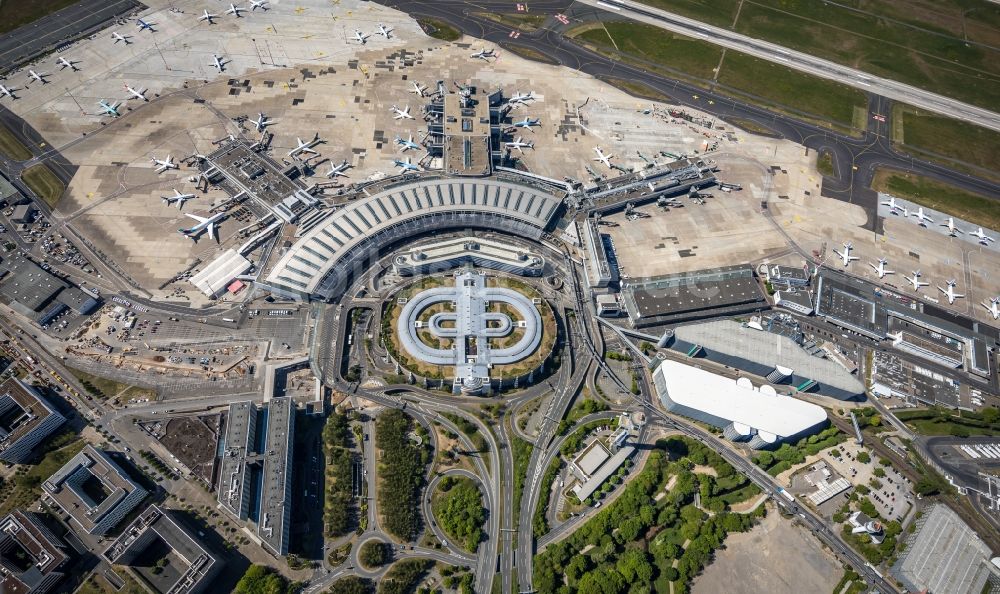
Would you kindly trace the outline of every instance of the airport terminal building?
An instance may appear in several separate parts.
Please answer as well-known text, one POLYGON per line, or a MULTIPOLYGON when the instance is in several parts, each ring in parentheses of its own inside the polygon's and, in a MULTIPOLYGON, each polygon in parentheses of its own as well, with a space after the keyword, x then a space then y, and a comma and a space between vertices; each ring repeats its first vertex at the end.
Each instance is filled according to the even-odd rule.
POLYGON ((725 437, 735 442, 746 442, 752 449, 768 449, 777 447, 786 442, 793 443, 824 428, 829 423, 824 408, 787 396, 778 395, 768 384, 755 388, 747 378, 734 380, 675 361, 665 360, 659 364, 653 372, 653 383, 656 394, 667 411, 716 426, 722 430, 725 437))

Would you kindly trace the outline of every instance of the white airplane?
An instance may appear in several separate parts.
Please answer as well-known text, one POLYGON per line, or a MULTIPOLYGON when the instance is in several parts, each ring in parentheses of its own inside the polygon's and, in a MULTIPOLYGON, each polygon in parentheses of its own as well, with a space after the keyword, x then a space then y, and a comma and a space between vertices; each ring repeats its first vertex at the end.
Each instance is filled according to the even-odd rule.
POLYGON ((156 173, 161 173, 170 169, 177 169, 178 165, 172 161, 172 157, 168 153, 168 156, 163 160, 156 159, 155 157, 151 158, 152 165, 158 166, 155 168, 156 173))
POLYGON ((540 126, 540 119, 536 118, 532 119, 532 118, 525 117, 524 119, 518 122, 511 123, 514 128, 524 128, 529 130, 533 132, 533 126, 540 126))
POLYGON ((919 207, 916 213, 910 213, 918 220, 918 224, 925 226, 926 222, 934 223, 933 219, 924 213, 923 207, 919 207))
POLYGON ((142 18, 137 18, 136 25, 139 31, 148 30, 155 33, 157 31, 152 27, 157 24, 144 21, 142 18))
POLYGON ((131 43, 129 40, 131 36, 127 35, 123 35, 117 32, 113 32, 112 37, 114 40, 114 44, 117 44, 118 42, 122 42, 127 45, 131 43))
POLYGON ((263 132, 266 128, 268 126, 277 122, 277 120, 273 120, 267 119, 263 113, 259 112, 257 120, 249 120, 250 123, 254 124, 256 132, 263 132))
POLYGON ((131 95, 131 98, 142 99, 140 100, 148 102, 148 100, 145 96, 147 89, 142 88, 136 89, 132 87, 126 83, 124 86, 125 90, 131 95))
POLYGON ((380 22, 378 25, 378 33, 388 39, 390 38, 390 33, 394 30, 385 26, 380 22))
POLYGON ((107 115, 115 118, 121 115, 118 109, 120 103, 114 103, 110 104, 102 99, 98 103, 102 110, 101 115, 107 115))
POLYGON ((949 217, 946 223, 941 223, 940 225, 948 228, 950 236, 954 237, 958 234, 962 234, 965 232, 955 226, 953 217, 949 217))
POLYGON ((407 139, 403 139, 397 135, 395 139, 395 143, 403 147, 402 150, 404 152, 411 149, 419 150, 425 148, 422 145, 412 140, 412 134, 410 134, 407 139))
POLYGON ((947 280, 947 290, 939 286, 937 287, 941 292, 947 296, 948 302, 949 304, 953 304, 956 298, 962 298, 966 295, 953 292, 956 285, 956 280, 947 280))
POLYGON ((889 200, 881 201, 880 204, 888 206, 893 214, 897 211, 903 208, 899 205, 898 205, 894 196, 890 196, 889 200))
POLYGON ((853 248, 852 242, 847 242, 843 244, 844 250, 843 252, 837 251, 836 249, 832 250, 841 258, 842 262, 845 267, 849 266, 850 262, 855 260, 859 260, 861 257, 853 256, 849 253, 853 248))
POLYGON ((979 227, 976 232, 969 233, 973 236, 977 237, 980 243, 984 245, 988 245, 991 242, 995 241, 995 238, 992 237, 985 234, 982 227, 979 227))
POLYGON ((0 85, 0 96, 6 96, 14 100, 18 99, 14 93, 19 89, 12 87, 7 87, 1 84, 0 85))
POLYGON ((982 304, 992 316, 994 320, 1000 319, 1000 297, 995 297, 990 299, 990 303, 988 304, 984 301, 982 304))
POLYGON ((408 171, 412 171, 417 172, 422 170, 420 166, 412 163, 408 156, 405 161, 397 159, 394 160, 394 165, 400 168, 400 173, 404 173, 408 171))
POLYGON ((56 62, 60 67, 61 70, 64 70, 65 68, 69 68, 73 71, 78 71, 79 69, 75 65, 77 61, 68 60, 64 57, 59 56, 56 62))
POLYGON ((224 14, 232 14, 239 19, 240 16, 240 12, 248 9, 237 6, 232 3, 231 2, 230 7, 224 14))
POLYGON ((908 277, 904 276, 903 278, 911 284, 914 291, 919 291, 920 287, 925 286, 929 286, 929 283, 924 282, 919 280, 921 276, 920 270, 915 270, 917 271, 912 271, 912 277, 908 277))
POLYGON ((208 217, 203 217, 185 212, 185 215, 197 221, 197 224, 187 229, 182 228, 177 231, 196 242, 203 232, 207 232, 208 236, 218 240, 216 223, 220 221, 225 216, 226 212, 221 212, 208 217))
POLYGON ((175 189, 173 189, 175 196, 161 196, 165 204, 169 205, 175 202, 178 204, 178 209, 182 208, 184 202, 191 199, 195 198, 195 194, 182 194, 175 189))
POLYGON ((209 13, 206 8, 203 15, 198 18, 199 21, 207 21, 210 25, 214 23, 213 19, 219 15, 209 13))
POLYGON ((43 84, 48 84, 48 81, 44 79, 49 74, 43 73, 39 73, 33 70, 29 69, 28 72, 29 78, 34 80, 43 84))
POLYGON ((415 119, 409 113, 410 107, 407 105, 404 109, 400 109, 395 105, 393 105, 390 110, 390 111, 394 112, 394 119, 398 120, 401 119, 415 119))
POLYGON ((495 48, 486 49, 484 48, 479 51, 472 54, 471 53, 471 57, 481 59, 488 61, 490 57, 491 58, 497 57, 495 52, 495 48))
POLYGON ((371 34, 363 34, 360 30, 356 29, 355 34, 355 39, 362 44, 366 44, 368 38, 371 37, 371 34))
POLYGON ((268 0, 249 0, 249 4, 252 12, 258 8, 260 8, 265 12, 269 10, 269 6, 267 6, 268 0))
POLYGON ((311 148, 319 143, 320 139, 317 132, 312 140, 304 141, 300 138, 296 138, 297 142, 297 146, 288 152, 288 157, 294 157, 301 153, 309 153, 315 155, 319 153, 311 148))
POLYGON ((351 166, 346 159, 339 165, 334 165, 332 161, 330 163, 331 167, 330 171, 325 175, 329 178, 333 178, 339 176, 348 177, 348 175, 343 172, 351 167, 351 166))
POLYGON ((594 150, 598 156, 592 160, 596 161, 601 162, 606 166, 610 168, 612 163, 610 161, 613 157, 613 155, 603 153, 600 147, 595 147, 594 150))
POLYGON ((225 59, 213 54, 213 62, 208 65, 215 67, 220 73, 224 72, 226 64, 230 62, 225 60, 225 59))
POLYGON ((421 97, 425 97, 426 86, 416 82, 412 82, 412 87, 411 92, 421 97))
POLYGON ((510 142, 506 142, 505 146, 510 149, 517 149, 519 153, 523 153, 523 148, 533 149, 533 142, 524 142, 523 137, 519 136, 516 140, 510 142))
POLYGON ((532 90, 525 94, 521 94, 518 90, 507 102, 512 105, 517 104, 525 104, 529 101, 535 100, 532 90))
POLYGON ((884 278, 888 274, 893 274, 896 272, 885 268, 888 263, 887 259, 879 258, 877 266, 871 263, 869 264, 875 271, 879 278, 884 278))

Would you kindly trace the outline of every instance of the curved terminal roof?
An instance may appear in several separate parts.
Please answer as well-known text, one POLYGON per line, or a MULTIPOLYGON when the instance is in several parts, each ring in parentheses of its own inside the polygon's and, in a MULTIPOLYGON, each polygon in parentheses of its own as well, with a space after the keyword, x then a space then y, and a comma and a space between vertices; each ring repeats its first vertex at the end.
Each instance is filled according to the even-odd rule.
POLYGON ((390 187, 379 193, 350 202, 303 236, 283 255, 267 277, 268 284, 286 287, 300 293, 315 293, 324 277, 359 244, 403 224, 427 217, 452 217, 457 213, 468 213, 490 219, 509 219, 537 230, 539 237, 557 211, 562 200, 537 188, 495 179, 458 179, 436 178, 390 187))
POLYGON ((772 434, 781 438, 794 436, 826 421, 827 415, 823 408, 788 396, 772 395, 747 387, 744 383, 675 361, 665 359, 654 372, 654 383, 661 398, 666 397, 675 404, 733 422, 738 426, 745 426, 755 429, 761 434, 772 434))

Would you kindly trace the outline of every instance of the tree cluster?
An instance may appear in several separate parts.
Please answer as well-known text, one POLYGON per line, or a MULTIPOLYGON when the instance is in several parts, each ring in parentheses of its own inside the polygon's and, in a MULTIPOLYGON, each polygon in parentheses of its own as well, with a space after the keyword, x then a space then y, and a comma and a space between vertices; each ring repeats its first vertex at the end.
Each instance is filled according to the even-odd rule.
POLYGON ((404 540, 414 540, 422 529, 419 509, 420 496, 424 485, 426 466, 431 458, 427 447, 416 445, 408 436, 414 429, 414 421, 400 410, 393 409, 380 414, 376 422, 376 444, 382 454, 379 469, 380 487, 378 491, 378 504, 385 521, 385 528, 392 534, 404 540))
POLYGON ((482 527, 486 519, 486 512, 483 506, 481 494, 475 482, 468 477, 449 477, 441 480, 439 484, 440 495, 436 495, 433 506, 433 512, 437 522, 450 537, 460 543, 463 548, 474 553, 483 536, 482 527))
POLYGON ((238 582, 235 589, 236 594, 293 594, 293 585, 289 583, 287 579, 273 569, 265 566, 255 564, 250 566, 238 582))
POLYGON ((422 580, 427 571, 435 564, 432 560, 412 558, 395 562, 379 583, 378 594, 409 594, 413 592, 422 580))

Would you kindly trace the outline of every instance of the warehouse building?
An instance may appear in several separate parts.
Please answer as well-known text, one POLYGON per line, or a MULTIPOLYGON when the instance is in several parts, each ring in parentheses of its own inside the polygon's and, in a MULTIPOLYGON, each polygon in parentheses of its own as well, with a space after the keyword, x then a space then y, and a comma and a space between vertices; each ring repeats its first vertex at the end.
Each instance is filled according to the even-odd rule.
POLYGON ((738 265, 670 275, 630 282, 623 289, 623 300, 632 326, 636 328, 666 324, 672 324, 720 316, 730 316, 768 309, 769 305, 754 276, 753 269, 750 265, 738 265))
POLYGON ((69 559, 65 543, 51 532, 38 514, 19 510, 14 510, 0 521, 0 592, 14 594, 44 594, 63 578, 62 570, 69 559))
POLYGON ((130 524, 114 541, 103 555, 110 564, 129 566, 151 591, 166 594, 197 594, 206 590, 211 584, 213 578, 221 568, 221 562, 215 554, 202 544, 203 539, 198 538, 178 522, 169 511, 152 504, 130 524), (154 575, 149 564, 135 564, 142 555, 154 547, 159 551, 166 550, 170 562, 167 566, 171 569, 154 575))
POLYGON ((752 449, 765 449, 774 448, 785 442, 793 443, 824 428, 828 424, 826 412, 821 407, 786 396, 778 395, 770 386, 764 385, 757 390, 746 377, 734 380, 672 360, 663 360, 653 372, 653 384, 661 403, 667 411, 713 425, 721 429, 726 438, 736 442, 747 442, 752 449))
POLYGON ((233 249, 228 249, 211 262, 202 270, 190 278, 190 282, 199 289, 202 293, 211 298, 215 298, 225 292, 233 279, 250 271, 253 266, 249 260, 233 249))
POLYGON ((291 519, 292 460, 295 405, 291 398, 273 398, 260 407, 249 401, 230 404, 228 424, 223 447, 218 500, 222 509, 240 520, 248 521, 256 525, 256 535, 260 544, 274 555, 288 554, 291 519))
POLYGON ((103 451, 88 445, 42 484, 43 489, 49 498, 71 518, 76 525, 89 534, 105 535, 116 526, 146 498, 148 492, 137 483, 103 451))
POLYGON ((0 460, 12 463, 23 463, 32 457, 36 446, 63 424, 66 419, 40 394, 33 388, 15 378, 9 378, 0 385, 0 460))
POLYGON ((513 245, 509 242, 500 241, 471 235, 426 243, 397 255, 392 259, 395 272, 403 276, 413 276, 445 271, 469 264, 522 276, 538 277, 543 273, 545 261, 542 256, 513 245))

